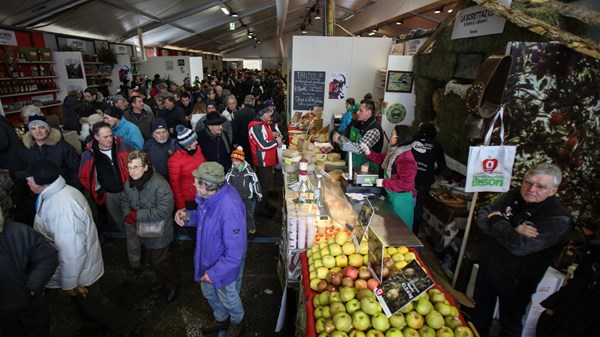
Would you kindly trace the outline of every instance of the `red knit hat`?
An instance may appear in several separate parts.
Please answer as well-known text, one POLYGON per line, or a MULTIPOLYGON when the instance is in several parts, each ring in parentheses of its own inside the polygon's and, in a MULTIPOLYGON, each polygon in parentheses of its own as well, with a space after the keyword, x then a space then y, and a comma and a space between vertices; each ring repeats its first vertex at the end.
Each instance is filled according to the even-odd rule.
POLYGON ((237 149, 232 152, 231 158, 232 160, 235 159, 241 161, 245 161, 245 156, 243 150, 244 149, 240 146, 238 146, 237 149))

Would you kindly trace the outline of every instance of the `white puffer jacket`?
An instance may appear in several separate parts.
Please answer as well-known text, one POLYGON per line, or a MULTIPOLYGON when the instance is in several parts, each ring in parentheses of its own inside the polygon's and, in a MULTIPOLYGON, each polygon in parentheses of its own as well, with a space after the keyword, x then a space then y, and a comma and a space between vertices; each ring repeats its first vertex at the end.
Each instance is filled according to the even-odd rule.
POLYGON ((59 253, 59 266, 47 285, 48 288, 61 288, 66 291, 79 286, 88 286, 94 284, 103 274, 104 270, 102 256, 96 228, 88 202, 80 191, 66 184, 64 178, 60 176, 39 195, 36 207, 36 215, 33 227, 52 242, 59 253))

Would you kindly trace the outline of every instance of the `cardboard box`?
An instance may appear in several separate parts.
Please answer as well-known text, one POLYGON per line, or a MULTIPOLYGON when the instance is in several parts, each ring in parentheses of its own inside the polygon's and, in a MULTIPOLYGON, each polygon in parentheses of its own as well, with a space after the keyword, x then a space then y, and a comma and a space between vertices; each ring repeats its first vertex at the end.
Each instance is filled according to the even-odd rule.
POLYGON ((559 290, 562 285, 565 278, 565 274, 549 266, 543 278, 539 283, 536 289, 536 293, 532 297, 530 305, 524 317, 522 337, 536 337, 536 325, 541 314, 545 309, 539 304, 552 294, 559 290))

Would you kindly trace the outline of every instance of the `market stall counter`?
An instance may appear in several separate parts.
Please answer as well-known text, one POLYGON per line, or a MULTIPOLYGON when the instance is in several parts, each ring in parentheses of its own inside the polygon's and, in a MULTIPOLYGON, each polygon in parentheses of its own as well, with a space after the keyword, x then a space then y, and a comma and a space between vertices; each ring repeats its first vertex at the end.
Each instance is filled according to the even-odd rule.
MULTIPOLYGON (((300 254, 314 245, 330 239, 342 229, 350 233, 359 222, 358 211, 366 201, 347 197, 341 188, 340 183, 325 176, 311 172, 304 176, 296 172, 284 172, 284 196, 282 233, 283 242, 280 246, 280 253, 278 266, 281 285, 297 287, 301 273, 300 254)), ((407 246, 421 252, 422 244, 412 232, 395 213, 387 201, 376 198, 369 200, 374 210, 369 225, 382 239, 386 246, 407 246)))

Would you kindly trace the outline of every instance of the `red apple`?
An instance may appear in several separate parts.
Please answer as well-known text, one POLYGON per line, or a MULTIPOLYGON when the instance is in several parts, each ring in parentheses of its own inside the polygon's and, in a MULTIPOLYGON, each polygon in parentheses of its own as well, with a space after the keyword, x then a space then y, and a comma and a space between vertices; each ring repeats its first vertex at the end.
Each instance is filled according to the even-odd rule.
POLYGON ((344 274, 342 274, 346 277, 350 277, 352 280, 356 280, 358 277, 359 272, 358 271, 355 267, 351 266, 349 266, 344 269, 344 274))
POLYGON ((372 278, 367 281, 367 288, 371 290, 373 290, 379 286, 379 282, 376 279, 372 278))
POLYGON ((328 285, 327 281, 323 280, 321 280, 317 285, 317 292, 321 293, 322 292, 326 289, 328 285))
POLYGON ((337 288, 336 286, 331 284, 332 285, 328 285, 325 289, 327 291, 333 293, 333 292, 337 292, 337 288))

